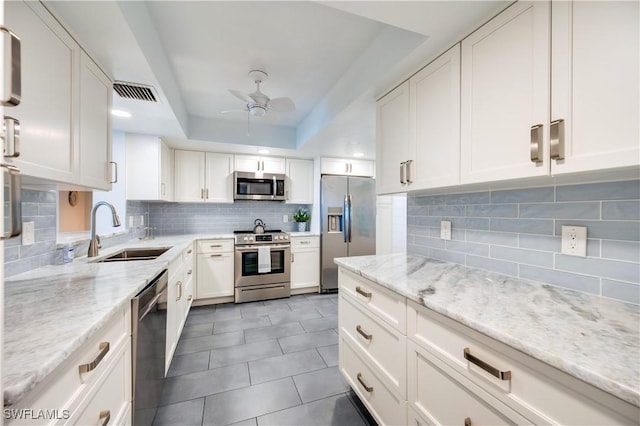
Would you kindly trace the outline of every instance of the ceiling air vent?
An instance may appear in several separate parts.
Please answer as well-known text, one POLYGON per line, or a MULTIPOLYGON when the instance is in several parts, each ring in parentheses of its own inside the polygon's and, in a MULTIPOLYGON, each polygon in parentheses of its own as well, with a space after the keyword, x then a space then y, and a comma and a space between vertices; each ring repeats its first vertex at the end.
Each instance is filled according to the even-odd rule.
POLYGON ((154 88, 150 86, 147 86, 139 84, 124 82, 120 81, 116 81, 113 85, 114 90, 117 92, 120 97, 128 99, 132 99, 144 101, 154 102, 158 102, 158 97, 154 88))

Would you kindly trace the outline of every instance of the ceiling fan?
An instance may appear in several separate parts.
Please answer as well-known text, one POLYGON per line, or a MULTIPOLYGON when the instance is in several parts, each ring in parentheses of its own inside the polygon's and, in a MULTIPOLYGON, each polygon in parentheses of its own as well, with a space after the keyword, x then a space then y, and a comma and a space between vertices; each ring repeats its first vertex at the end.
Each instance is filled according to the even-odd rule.
POLYGON ((256 117, 264 117, 269 111, 278 112, 291 112, 295 110, 295 104, 289 97, 283 97, 272 99, 260 90, 260 84, 267 80, 268 75, 265 71, 259 70, 251 70, 248 77, 251 77, 256 85, 256 90, 252 93, 247 94, 237 90, 229 89, 229 92, 245 103, 245 108, 240 110, 230 110, 222 111, 222 113, 245 112, 256 117))

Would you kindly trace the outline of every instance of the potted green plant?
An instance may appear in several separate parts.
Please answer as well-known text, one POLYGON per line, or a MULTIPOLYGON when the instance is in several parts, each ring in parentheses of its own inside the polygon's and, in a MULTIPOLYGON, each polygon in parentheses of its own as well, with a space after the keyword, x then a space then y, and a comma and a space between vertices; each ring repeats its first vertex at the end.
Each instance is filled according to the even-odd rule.
POLYGON ((293 218, 298 224, 298 231, 303 233, 306 229, 306 224, 310 219, 309 213, 308 213, 307 209, 303 208, 300 208, 294 213, 293 218))

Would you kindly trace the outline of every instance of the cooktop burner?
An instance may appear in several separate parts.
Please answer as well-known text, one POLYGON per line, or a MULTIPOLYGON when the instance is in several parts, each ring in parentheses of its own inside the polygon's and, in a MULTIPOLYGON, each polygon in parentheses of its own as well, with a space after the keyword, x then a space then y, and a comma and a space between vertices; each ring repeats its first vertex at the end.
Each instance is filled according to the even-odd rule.
MULTIPOLYGON (((254 231, 252 230, 242 230, 238 231, 233 231, 234 234, 254 234, 254 231)), ((265 230, 264 233, 280 233, 283 231, 281 230, 265 230)))

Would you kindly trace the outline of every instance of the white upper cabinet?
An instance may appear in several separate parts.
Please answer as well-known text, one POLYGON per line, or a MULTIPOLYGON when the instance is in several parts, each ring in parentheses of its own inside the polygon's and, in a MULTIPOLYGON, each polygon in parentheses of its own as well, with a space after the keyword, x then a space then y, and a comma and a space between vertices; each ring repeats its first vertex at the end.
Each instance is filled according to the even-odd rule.
POLYGON ((235 155, 234 166, 234 171, 247 172, 258 172, 280 174, 285 174, 285 158, 275 157, 267 157, 244 155, 235 155))
POLYGON ((286 174, 288 181, 288 188, 286 196, 286 203, 297 204, 313 204, 314 192, 314 163, 312 160, 294 159, 286 159, 286 174))
POLYGON ((378 194, 392 193, 406 191, 406 182, 402 173, 406 170, 405 163, 410 160, 409 135, 409 82, 407 81, 386 95, 377 102, 377 142, 377 174, 376 185, 378 194))
POLYGON ((118 164, 111 162, 111 119, 112 85, 111 81, 89 57, 82 50, 80 61, 80 100, 79 123, 80 158, 80 184, 86 186, 110 191, 112 180, 116 181, 118 164))
POLYGON ((367 160, 356 160, 332 158, 321 158, 321 174, 356 176, 367 177, 374 177, 375 165, 373 161, 367 160))
POLYGON ((127 199, 134 200, 165 201, 173 201, 173 183, 171 179, 171 150, 163 143, 161 139, 155 136, 126 134, 126 191, 127 199))
POLYGON ((195 151, 175 150, 174 156, 175 160, 175 173, 174 200, 180 202, 208 202, 233 203, 232 179, 233 167, 233 154, 206 153, 195 151))
POLYGON ((462 41, 461 104, 461 183, 468 183, 547 175, 549 171, 548 147, 549 98, 550 84, 549 71, 550 3, 542 1, 529 2, 519 1, 511 6, 462 41))
POLYGON ((639 3, 635 1, 571 2, 552 2, 552 76, 551 121, 563 120, 564 129, 558 127, 560 155, 565 159, 552 161, 552 173, 562 173, 637 165, 640 161, 640 88, 639 84, 640 74, 639 62, 640 48, 639 3))

